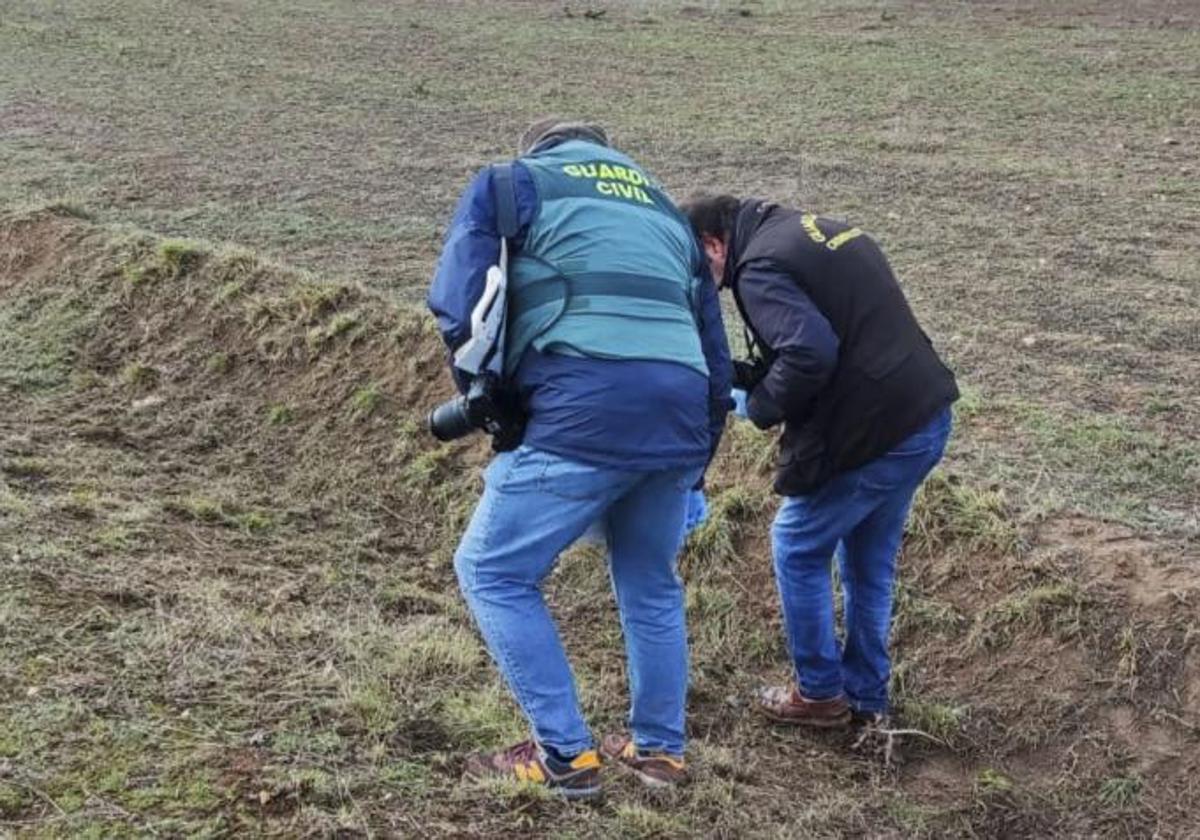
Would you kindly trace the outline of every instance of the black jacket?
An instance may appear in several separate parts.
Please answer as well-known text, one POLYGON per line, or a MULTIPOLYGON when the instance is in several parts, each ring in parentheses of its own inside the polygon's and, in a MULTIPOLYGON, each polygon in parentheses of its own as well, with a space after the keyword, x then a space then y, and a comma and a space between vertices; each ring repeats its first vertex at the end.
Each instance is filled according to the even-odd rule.
POLYGON ((733 289, 738 308, 765 360, 765 373, 752 390, 748 401, 749 417, 762 428, 784 421, 775 488, 780 495, 809 495, 834 475, 854 469, 888 452, 959 397, 955 380, 919 326, 880 248, 869 236, 842 223, 757 201, 743 202, 729 245, 725 280, 733 289))

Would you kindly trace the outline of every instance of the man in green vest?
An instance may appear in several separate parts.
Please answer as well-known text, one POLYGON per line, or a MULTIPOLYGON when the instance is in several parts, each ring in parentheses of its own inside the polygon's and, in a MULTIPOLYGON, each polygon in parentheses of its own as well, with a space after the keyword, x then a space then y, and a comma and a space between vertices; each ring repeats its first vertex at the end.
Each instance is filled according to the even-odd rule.
POLYGON ((688 663, 683 591, 675 568, 689 506, 703 498, 697 491, 729 410, 732 370, 715 286, 691 227, 656 181, 636 162, 612 148, 603 129, 595 125, 549 119, 533 124, 521 141, 521 156, 512 165, 484 168, 460 199, 429 294, 429 305, 452 352, 470 339, 471 315, 500 252, 500 231, 506 228, 509 258, 504 383, 526 419, 521 441, 507 441, 485 472, 485 489, 454 559, 461 589, 492 655, 532 727, 532 739, 501 751, 469 757, 467 775, 511 777, 546 785, 564 797, 585 798, 599 794, 598 748, 579 708, 572 673, 540 588, 562 551, 599 520, 607 537, 610 571, 626 642, 631 692, 630 733, 607 737, 599 750, 651 785, 669 785, 684 780, 684 714, 688 663))

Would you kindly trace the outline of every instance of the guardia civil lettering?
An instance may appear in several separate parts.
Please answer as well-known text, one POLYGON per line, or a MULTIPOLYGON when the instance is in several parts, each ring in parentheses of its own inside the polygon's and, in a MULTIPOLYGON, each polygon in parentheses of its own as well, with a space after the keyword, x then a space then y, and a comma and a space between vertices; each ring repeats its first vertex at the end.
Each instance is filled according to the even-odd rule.
POLYGON ((571 177, 592 179, 598 192, 603 196, 625 198, 645 204, 654 204, 653 200, 643 187, 649 184, 647 177, 636 169, 619 165, 611 165, 602 162, 585 164, 570 164, 563 167, 563 172, 571 177))

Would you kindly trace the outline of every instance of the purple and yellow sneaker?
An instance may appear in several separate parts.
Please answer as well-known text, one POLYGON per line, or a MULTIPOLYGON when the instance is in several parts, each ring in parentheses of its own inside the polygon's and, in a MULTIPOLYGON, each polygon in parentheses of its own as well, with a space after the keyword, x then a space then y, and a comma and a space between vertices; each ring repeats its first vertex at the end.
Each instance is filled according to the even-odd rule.
POLYGON ((542 785, 556 794, 571 800, 598 798, 602 794, 599 775, 600 761, 595 750, 587 750, 570 760, 559 760, 544 750, 534 741, 528 740, 498 752, 473 754, 468 756, 465 763, 464 776, 471 779, 505 778, 542 785))
POLYGON ((629 736, 618 734, 607 735, 602 741, 600 751, 605 760, 618 762, 633 772, 642 783, 653 788, 663 788, 685 784, 689 778, 683 757, 661 752, 641 752, 629 736))

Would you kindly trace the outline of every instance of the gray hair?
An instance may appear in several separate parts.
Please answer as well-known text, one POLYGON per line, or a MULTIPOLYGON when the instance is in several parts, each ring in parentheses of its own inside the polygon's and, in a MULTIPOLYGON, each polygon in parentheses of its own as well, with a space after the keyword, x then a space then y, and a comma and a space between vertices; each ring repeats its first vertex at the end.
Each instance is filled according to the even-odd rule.
POLYGON ((608 135, 604 128, 598 124, 579 121, 567 120, 554 116, 537 119, 523 133, 519 142, 519 154, 526 155, 535 147, 549 139, 580 139, 606 146, 610 145, 608 135))

